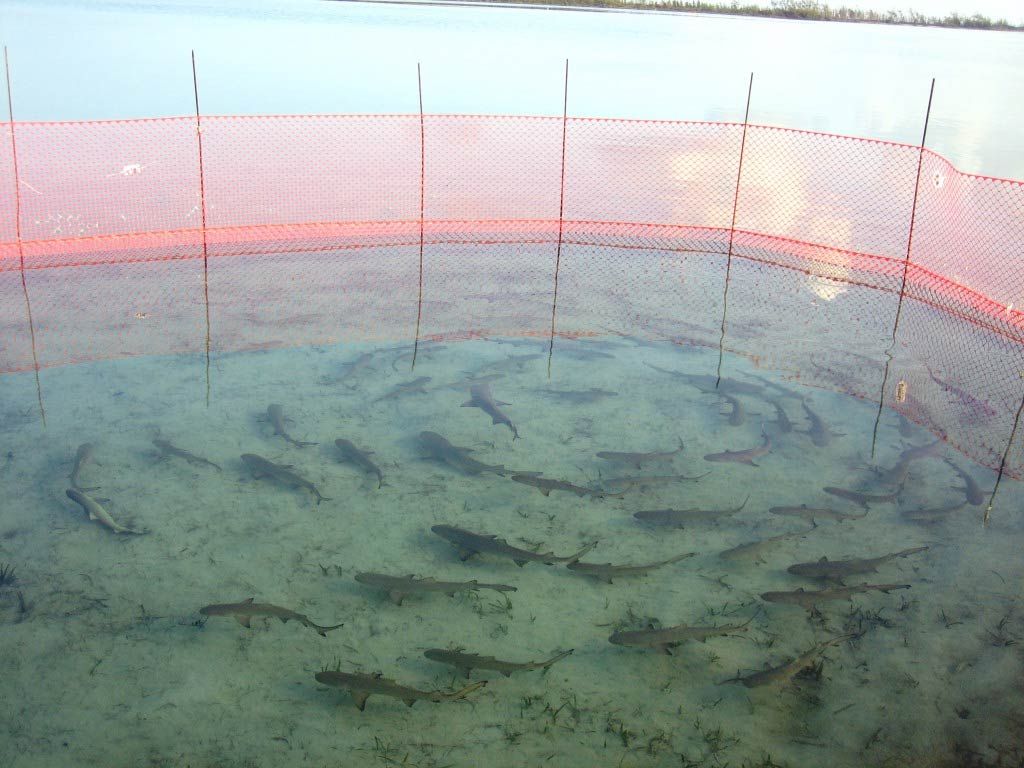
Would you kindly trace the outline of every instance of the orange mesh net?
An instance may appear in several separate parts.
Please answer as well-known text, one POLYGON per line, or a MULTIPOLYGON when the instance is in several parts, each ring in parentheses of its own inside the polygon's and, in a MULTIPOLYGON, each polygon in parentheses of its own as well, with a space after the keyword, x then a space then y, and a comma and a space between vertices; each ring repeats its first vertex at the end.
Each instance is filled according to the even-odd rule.
MULTIPOLYGON (((615 333, 717 347, 728 295, 723 347, 808 384, 839 390, 886 405, 933 430, 983 464, 998 466, 1020 401, 1024 318, 1018 309, 1024 284, 1024 183, 961 173, 940 156, 903 144, 761 126, 746 127, 740 124, 539 117, 432 115, 202 117, 202 170, 195 117, 98 122, 8 124, 0 168, 0 373, 35 367, 25 294, 31 307, 39 367, 130 355, 204 352, 208 301, 213 352, 354 339, 409 341, 421 315, 421 338, 550 334, 557 252, 561 243, 555 328, 563 336, 615 333), (892 361, 887 357, 901 306, 892 361), (423 254, 422 306, 420 302, 421 231, 423 254)), ((1024 458, 1011 451, 1008 471, 1020 476, 1024 458)))

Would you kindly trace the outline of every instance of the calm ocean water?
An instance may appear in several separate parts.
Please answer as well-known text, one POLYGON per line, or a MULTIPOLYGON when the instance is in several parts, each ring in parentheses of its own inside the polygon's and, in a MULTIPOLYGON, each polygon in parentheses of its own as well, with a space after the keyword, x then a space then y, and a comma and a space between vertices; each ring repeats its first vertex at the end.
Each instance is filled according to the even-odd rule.
POLYGON ((12 58, 16 118, 23 120, 95 119, 188 114, 194 110, 189 50, 196 49, 203 111, 208 114, 403 112, 417 111, 416 62, 423 63, 424 107, 429 112, 561 114, 564 59, 570 59, 569 110, 572 115, 706 120, 742 120, 748 74, 756 73, 750 119, 755 122, 917 143, 920 139, 931 77, 937 80, 928 144, 966 171, 1024 178, 1024 34, 814 23, 687 15, 564 12, 526 9, 391 6, 342 2, 89 2, 31 1, 0 4, 0 31, 12 58))

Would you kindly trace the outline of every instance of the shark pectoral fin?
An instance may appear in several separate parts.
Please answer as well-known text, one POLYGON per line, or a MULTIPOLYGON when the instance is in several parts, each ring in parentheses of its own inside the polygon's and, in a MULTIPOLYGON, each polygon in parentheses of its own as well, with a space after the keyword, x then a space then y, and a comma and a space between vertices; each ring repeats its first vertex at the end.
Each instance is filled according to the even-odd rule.
MULTIPOLYGON (((520 567, 524 567, 528 562, 529 561, 516 559, 517 560, 514 560, 515 564, 520 567)), ((546 563, 549 564, 550 566, 550 563, 546 563)))
POLYGON ((538 488, 538 490, 546 497, 550 496, 550 489, 548 488, 538 488))
POLYGON ((462 547, 458 547, 457 552, 460 560, 465 561, 472 557, 473 555, 477 554, 475 550, 467 549, 462 547))
POLYGON ((513 404, 508 402, 502 401, 494 401, 496 405, 503 406, 509 406, 513 404))
POLYGON ((476 405, 475 404, 472 399, 469 400, 461 404, 460 407, 473 407, 476 405))
POLYGON ((613 584, 613 580, 611 576, 607 576, 602 579, 605 583, 609 584, 613 584))
POLYGON ((659 652, 669 656, 673 655, 671 645, 668 644, 658 645, 659 652))
POLYGON ((403 699, 404 703, 410 708, 415 704, 416 700, 415 698, 409 698, 407 699, 403 699))
POLYGON ((397 590, 392 590, 388 593, 390 599, 397 605, 401 606, 406 594, 397 590))
POLYGON ((826 556, 822 556, 818 561, 819 562, 828 562, 828 560, 826 556))
POLYGON ((352 691, 351 694, 354 702, 360 711, 365 711, 366 702, 369 697, 369 693, 358 691, 352 691))
POLYGON ((88 512, 88 520, 93 521, 97 519, 97 517, 90 509, 88 512))
POLYGON ((237 615, 237 613, 234 617, 238 623, 247 628, 251 628, 251 616, 245 615, 237 615))
POLYGON ((504 670, 500 673, 502 674, 507 678, 511 678, 511 671, 507 670, 504 670))
POLYGON ((255 598, 251 597, 247 599, 243 601, 242 600, 243 604, 252 604, 254 601, 254 599, 255 598))
POLYGON ((456 594, 456 590, 450 590, 445 592, 446 595, 451 598, 454 598, 456 594))

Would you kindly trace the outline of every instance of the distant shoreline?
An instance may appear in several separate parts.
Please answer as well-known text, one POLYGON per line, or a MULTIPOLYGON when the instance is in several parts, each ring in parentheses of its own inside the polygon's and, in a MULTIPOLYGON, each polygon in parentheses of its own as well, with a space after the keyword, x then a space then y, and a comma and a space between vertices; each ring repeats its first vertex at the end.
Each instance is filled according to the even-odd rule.
POLYGON ((561 0, 553 3, 549 0, 333 0, 402 5, 427 5, 489 7, 526 7, 547 10, 605 11, 708 14, 760 18, 942 28, 1024 32, 1024 24, 1013 24, 1003 19, 992 19, 979 14, 968 16, 953 13, 944 17, 929 16, 912 11, 861 11, 842 7, 835 9, 825 4, 803 2, 799 0, 791 0, 768 7, 749 4, 702 2, 690 0, 561 0))

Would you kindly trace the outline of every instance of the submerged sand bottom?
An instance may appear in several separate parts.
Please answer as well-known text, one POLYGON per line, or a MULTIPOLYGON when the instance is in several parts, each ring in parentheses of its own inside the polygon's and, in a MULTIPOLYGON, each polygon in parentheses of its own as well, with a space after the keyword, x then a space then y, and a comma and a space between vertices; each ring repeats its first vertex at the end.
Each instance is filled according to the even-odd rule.
MULTIPOLYGON (((0 461, 0 561, 14 566, 16 582, 0 589, 2 766, 595 766, 876 766, 1019 765, 1024 756, 1024 639, 1021 488, 1005 479, 989 528, 981 525, 983 507, 968 505, 928 527, 908 522, 899 511, 962 502, 953 468, 936 457, 915 462, 899 503, 872 504, 865 519, 821 524, 764 552, 764 562, 725 562, 716 553, 746 541, 810 528, 806 521, 769 514, 770 506, 805 504, 859 513, 858 506, 824 494, 821 486, 870 489, 873 405, 819 390, 800 392, 838 437, 819 448, 804 433, 774 433, 775 408, 758 396, 740 395, 746 422, 729 426, 729 405, 643 363, 696 375, 714 374, 717 354, 697 349, 641 346, 617 339, 574 343, 577 354, 559 356, 549 381, 542 347, 467 341, 425 351, 411 373, 405 348, 351 346, 237 354, 213 359, 211 400, 206 406, 203 361, 192 358, 148 358, 43 371, 47 427, 39 425, 34 377, 6 377, 0 424, 5 451, 0 461), (316 683, 318 670, 376 673, 422 690, 464 686, 466 679, 423 656, 425 649, 455 647, 512 661, 538 661, 575 649, 547 672, 471 673, 489 684, 463 701, 406 705, 396 699, 373 695, 360 713, 347 692, 316 683), (610 585, 555 566, 478 556, 465 562, 429 528, 438 523, 501 536, 517 546, 565 555, 597 539, 587 562, 641 565, 693 551, 696 556, 610 585), (872 557, 926 544, 928 549, 846 582, 911 584, 907 589, 822 604, 817 612, 762 601, 761 592, 826 586, 786 573, 787 566, 820 558, 872 557), (550 496, 490 472, 471 477, 422 457, 416 435, 435 430, 482 461, 594 488, 610 477, 710 473, 696 482, 665 483, 597 501, 554 490, 550 496), (514 584, 518 591, 410 596, 400 606, 353 580, 362 571, 514 584), (670 655, 608 643, 612 631, 657 626, 735 624, 751 620, 745 632, 681 645, 670 655), (96 461, 80 475, 116 520, 149 533, 119 537, 88 519, 65 495, 74 452, 84 441, 94 443, 96 461), (323 637, 297 622, 255 618, 248 629, 229 618, 200 616, 200 607, 250 598, 301 612, 319 625, 345 624, 323 637), (750 689, 725 680, 773 666, 843 633, 858 636, 830 647, 792 683, 750 689), (641 525, 631 515, 644 509, 735 507, 749 495, 743 511, 722 521, 665 530, 641 525), (239 458, 245 452, 293 466, 330 500, 251 476, 239 458), (485 377, 521 436, 468 407, 467 372, 485 377), (762 425, 774 444, 758 467, 705 462, 705 454, 760 445, 762 425), (338 461, 337 437, 374 451, 386 484, 338 461), (598 459, 597 451, 672 451, 682 439, 683 453, 639 469, 598 459), (224 469, 158 459, 151 440, 157 433, 224 469), (291 436, 319 445, 294 448, 260 420, 270 403, 284 404, 291 436), (616 394, 575 402, 545 390, 586 392, 593 388, 616 394), (388 395, 419 376, 430 377, 422 393, 388 395), (345 365, 370 353, 358 370, 345 365)), ((904 438, 894 414, 884 413, 875 464, 888 469, 906 447, 934 439, 923 430, 904 438)), ((946 448, 943 452, 990 491, 994 476, 946 448)), ((727 357, 728 378, 756 383, 749 362, 727 357)), ((809 426, 798 399, 780 401, 798 430, 809 426)))

